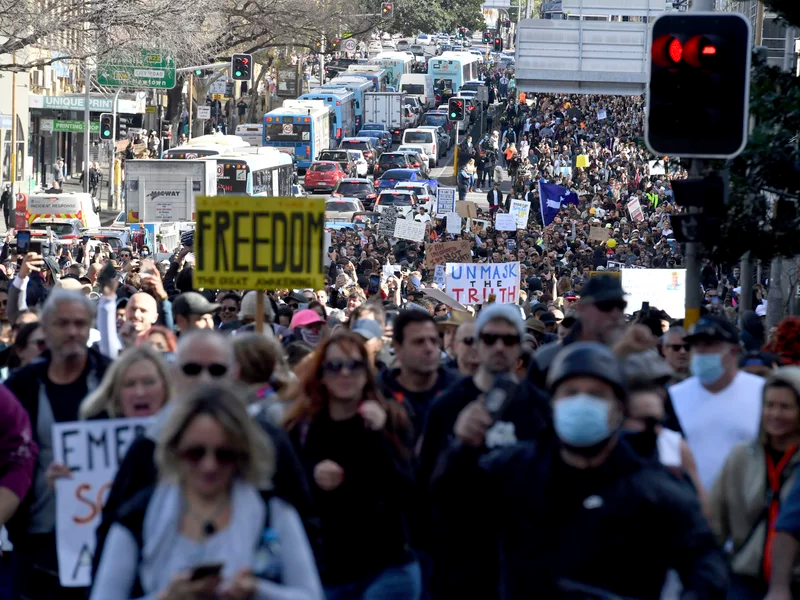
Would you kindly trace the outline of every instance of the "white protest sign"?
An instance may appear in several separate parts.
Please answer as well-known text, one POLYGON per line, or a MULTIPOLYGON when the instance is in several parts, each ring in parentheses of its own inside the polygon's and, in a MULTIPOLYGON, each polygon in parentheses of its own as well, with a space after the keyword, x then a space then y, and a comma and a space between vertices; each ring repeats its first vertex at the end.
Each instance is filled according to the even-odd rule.
POLYGON ((447 214, 455 212, 456 192, 456 188, 451 188, 437 187, 437 193, 436 212, 438 215, 447 214))
POLYGON ((641 308, 643 302, 648 302, 654 307, 667 312, 672 319, 680 319, 685 317, 686 284, 686 269, 629 269, 621 269, 621 284, 627 295, 627 306, 626 313, 631 314, 641 308))
POLYGON ((597 112, 597 119, 599 120, 603 120, 607 118, 607 114, 605 109, 599 109, 597 112))
POLYGON ((499 231, 516 231, 517 227, 517 223, 515 218, 513 214, 507 213, 501 213, 497 212, 495 219, 495 229, 499 231))
POLYGON ((664 165, 664 161, 660 160, 652 160, 648 162, 650 171, 650 175, 665 175, 666 171, 664 165))
POLYGON ((107 495, 120 464, 135 437, 144 432, 151 419, 147 418, 133 418, 59 423, 52 425, 52 440, 54 461, 62 463, 71 469, 73 478, 56 480, 55 487, 56 513, 56 542, 60 584, 65 587, 85 587, 91 584, 92 562, 96 544, 96 531, 107 495))
POLYGON ((401 268, 399 264, 391 265, 392 264, 387 264, 382 266, 382 273, 387 277, 393 277, 395 272, 400 272, 401 268))
POLYGON ((484 303, 494 294, 496 303, 517 303, 519 298, 520 262, 474 264, 470 263, 446 263, 446 293, 457 301, 464 304, 484 303))
POLYGON ((434 275, 433 280, 440 288, 444 288, 446 279, 445 272, 445 265, 439 264, 435 266, 435 271, 434 275))
POLYGON ((394 232, 394 237, 400 239, 404 239, 412 241, 420 242, 424 239, 425 231, 425 223, 415 221, 408 219, 397 219, 394 232))
POLYGON ((644 217, 643 212, 641 208, 640 202, 638 198, 635 198, 627 203, 627 207, 629 214, 631 218, 634 222, 644 221, 644 217))
POLYGON ((528 222, 531 203, 520 199, 511 199, 510 212, 514 217, 517 229, 526 229, 528 222))
POLYGON ((452 212, 447 214, 447 228, 446 226, 447 233, 449 233, 457 235, 461 233, 462 227, 462 218, 456 213, 452 212))

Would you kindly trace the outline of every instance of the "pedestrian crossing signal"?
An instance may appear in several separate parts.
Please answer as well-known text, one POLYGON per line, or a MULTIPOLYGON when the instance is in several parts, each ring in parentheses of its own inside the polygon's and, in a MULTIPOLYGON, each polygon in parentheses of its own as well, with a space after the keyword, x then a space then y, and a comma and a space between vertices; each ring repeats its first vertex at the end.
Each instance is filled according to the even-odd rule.
POLYGON ((100 117, 100 130, 99 132, 101 140, 112 140, 114 133, 114 118, 113 114, 109 113, 102 113, 100 117))
POLYGON ((381 13, 383 18, 388 19, 393 18, 393 4, 390 2, 383 2, 381 5, 381 13))
POLYGON ((251 79, 252 73, 251 69, 252 63, 252 56, 248 54, 234 54, 232 58, 231 65, 232 78, 235 80, 248 81, 251 79))

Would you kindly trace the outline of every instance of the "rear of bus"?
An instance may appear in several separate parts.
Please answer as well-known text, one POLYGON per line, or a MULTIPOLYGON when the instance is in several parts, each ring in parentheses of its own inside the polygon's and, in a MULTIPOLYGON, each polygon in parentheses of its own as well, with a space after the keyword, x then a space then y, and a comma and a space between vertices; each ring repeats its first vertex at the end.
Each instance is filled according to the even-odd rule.
POLYGON ((267 113, 264 118, 264 146, 274 147, 295 157, 298 168, 307 169, 311 164, 319 150, 314 147, 315 133, 313 119, 308 116, 287 114, 283 115, 267 113))

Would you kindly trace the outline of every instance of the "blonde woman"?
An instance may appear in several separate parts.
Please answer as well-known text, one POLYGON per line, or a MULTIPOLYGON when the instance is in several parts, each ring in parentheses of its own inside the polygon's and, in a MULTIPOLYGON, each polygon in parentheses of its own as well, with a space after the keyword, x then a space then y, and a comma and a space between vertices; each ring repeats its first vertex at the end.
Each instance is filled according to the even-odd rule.
POLYGON ((133 498, 110 528, 92 589, 91 600, 140 597, 156 600, 173 600, 211 597, 229 600, 323 600, 322 590, 311 549, 298 514, 291 506, 268 493, 275 466, 274 448, 259 426, 248 417, 244 393, 228 386, 210 385, 196 391, 175 408, 161 434, 156 451, 159 482, 133 498))

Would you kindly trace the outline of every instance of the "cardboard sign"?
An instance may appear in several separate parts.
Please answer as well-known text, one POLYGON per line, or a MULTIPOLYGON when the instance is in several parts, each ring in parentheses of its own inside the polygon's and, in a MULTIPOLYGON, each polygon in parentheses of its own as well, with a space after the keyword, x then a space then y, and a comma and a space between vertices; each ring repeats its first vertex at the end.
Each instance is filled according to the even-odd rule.
POLYGON ((611 230, 601 227, 590 227, 589 238, 587 238, 591 241, 596 241, 603 242, 610 238, 611 234, 611 230))
POLYGON ((473 218, 477 217, 477 206, 475 202, 471 201, 457 201, 456 204, 456 213, 463 218, 473 218))
POLYGON ((512 199, 510 207, 510 214, 513 215, 516 222, 516 229, 526 229, 527 227, 531 207, 531 203, 521 199, 512 199))
POLYGON ((460 234, 462 230, 462 218, 456 213, 452 213, 447 214, 446 230, 448 234, 449 233, 456 235, 460 234))
POLYGON ((455 206, 457 195, 457 190, 454 188, 437 187, 437 192, 436 213, 440 215, 456 212, 455 206))
POLYGON ((397 211, 392 207, 385 207, 380 216, 378 232, 379 236, 387 236, 391 237, 394 236, 394 232, 397 219, 397 211))
POLYGON ((497 212, 495 216, 495 229, 499 231, 516 231, 517 227, 517 223, 515 218, 513 214, 507 213, 501 213, 497 212))
POLYGON ((424 238, 425 234, 425 223, 415 221, 408 219, 398 219, 395 224, 394 237, 400 239, 404 239, 417 242, 421 242, 424 238))
POLYGON ((252 290, 309 288, 317 289, 324 284, 323 249, 325 210, 325 200, 321 198, 271 198, 268 212, 264 209, 263 198, 244 196, 223 196, 211 197, 199 196, 197 200, 197 213, 195 243, 197 259, 194 276, 195 288, 252 290))
POLYGON ((92 561, 96 545, 96 532, 108 492, 121 462, 133 440, 144 432, 151 419, 147 418, 131 418, 60 423, 52 425, 52 440, 54 460, 64 464, 72 470, 72 478, 57 480, 55 484, 56 516, 56 546, 58 559, 59 581, 63 587, 84 587, 91 584, 92 561))
POLYGON ((447 294, 464 304, 474 304, 486 302, 493 294, 497 303, 517 303, 519 298, 520 262, 475 264, 446 263, 446 275, 447 281, 446 288, 447 294))
POLYGON ((472 262, 470 247, 470 242, 466 240, 458 240, 456 241, 431 243, 425 245, 426 264, 429 268, 441 264, 445 264, 449 262, 468 263, 472 262))
POLYGON ((631 219, 635 222, 644 221, 644 217, 643 212, 641 208, 640 202, 638 198, 635 198, 627 203, 627 208, 631 219))

